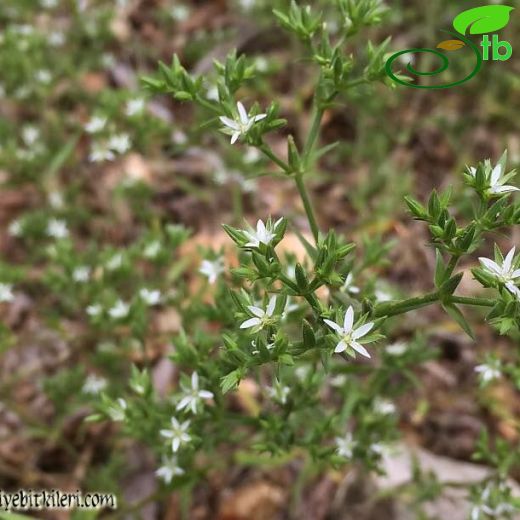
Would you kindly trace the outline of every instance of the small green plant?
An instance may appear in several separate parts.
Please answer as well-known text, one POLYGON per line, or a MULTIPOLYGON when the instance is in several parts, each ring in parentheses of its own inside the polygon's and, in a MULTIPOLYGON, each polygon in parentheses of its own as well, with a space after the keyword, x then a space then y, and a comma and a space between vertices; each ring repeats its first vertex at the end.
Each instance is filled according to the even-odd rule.
MULTIPOLYGON (((457 290, 465 272, 457 268, 462 260, 476 252, 493 232, 506 231, 520 222, 520 206, 512 200, 514 171, 508 171, 506 152, 496 164, 486 161, 463 172, 464 183, 471 189, 474 205, 472 219, 462 222, 451 209, 452 191, 432 192, 425 205, 409 196, 405 199, 412 216, 426 224, 437 259, 430 293, 399 299, 381 293, 372 282, 362 286, 373 267, 382 263, 387 246, 367 241, 360 253, 354 244, 332 230, 321 229, 305 181, 335 145, 319 146, 322 115, 349 90, 381 82, 391 86, 383 68, 388 41, 378 45, 368 42, 363 62, 343 49, 353 34, 379 21, 385 10, 378 0, 335 1, 342 24, 332 32, 318 11, 292 3, 289 10, 274 13, 280 24, 298 41, 303 57, 316 72, 313 106, 306 139, 300 143, 290 134, 287 138, 287 153, 282 157, 269 145, 269 135, 286 126, 275 101, 266 106, 242 100, 242 89, 255 75, 255 65, 244 56, 231 53, 223 63, 215 62, 216 89, 208 99, 206 88, 210 78, 190 74, 175 55, 170 66, 161 62, 158 75, 142 80, 148 89, 198 106, 207 132, 220 131, 230 137, 231 145, 248 147, 263 154, 272 164, 271 174, 292 179, 300 195, 311 235, 297 233, 308 255, 298 262, 293 254, 280 255, 277 250, 291 224, 287 218, 258 220, 255 226, 223 227, 237 248, 238 267, 228 268, 217 254, 207 258, 200 267, 213 289, 213 303, 185 308, 185 329, 174 340, 173 360, 182 370, 180 388, 164 400, 155 393, 147 369, 132 371, 129 395, 111 398, 104 394, 95 419, 106 417, 121 422, 124 432, 149 444, 162 462, 156 474, 168 485, 180 486, 195 483, 210 467, 215 454, 242 451, 275 456, 290 452, 304 453, 320 466, 359 463, 366 470, 377 470, 382 456, 396 437, 393 399, 406 388, 392 376, 408 373, 410 367, 426 358, 419 335, 412 344, 383 346, 394 318, 436 303, 472 338, 476 337, 463 308, 486 309, 486 320, 503 334, 518 334, 520 323, 520 260, 514 247, 505 255, 496 247, 492 258, 480 258, 480 267, 471 270, 474 277, 487 290, 485 297, 466 296, 457 290), (243 412, 230 405, 245 378, 256 380, 257 393, 243 412), (214 324, 212 333, 200 325, 209 320, 214 324), (335 396, 325 402, 322 395, 326 391, 335 396)), ((487 485, 482 501, 496 502, 499 493, 504 514, 514 506, 505 490, 505 472, 497 471, 497 492, 487 485)), ((502 375, 498 360, 489 359, 477 368, 484 385, 502 375)), ((131 312, 127 305, 117 301, 108 313, 113 318, 125 318, 131 312)), ((487 513, 487 504, 474 511, 487 513)))

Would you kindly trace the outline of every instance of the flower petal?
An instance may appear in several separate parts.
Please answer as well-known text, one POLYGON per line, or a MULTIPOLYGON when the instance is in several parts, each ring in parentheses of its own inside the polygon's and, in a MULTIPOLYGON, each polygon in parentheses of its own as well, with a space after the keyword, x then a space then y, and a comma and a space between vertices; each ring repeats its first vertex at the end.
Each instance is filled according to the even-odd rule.
POLYGON ((352 348, 357 352, 362 355, 368 358, 370 358, 371 357, 367 350, 360 344, 355 341, 352 341, 350 344, 351 348, 352 348))
POLYGON ((343 328, 345 333, 352 331, 354 319, 354 311, 352 305, 351 307, 350 305, 345 314, 344 320, 344 324, 343 328))
POLYGON ((511 270, 516 248, 517 247, 513 247, 508 253, 505 258, 504 260, 503 267, 503 271, 509 273, 511 270))
POLYGON ((336 323, 330 320, 326 319, 322 320, 331 328, 335 331, 341 334, 344 332, 342 327, 336 323))
POLYGON ((335 353, 339 353, 343 352, 347 349, 347 345, 344 341, 340 341, 336 346, 334 351, 335 353))
POLYGON ((262 309, 256 306, 247 306, 248 310, 255 316, 259 318, 263 318, 265 315, 265 311, 262 309))
POLYGON ((261 320, 259 318, 255 317, 247 320, 240 325, 240 329, 252 328, 261 324, 261 320))
POLYGON ((491 176, 490 180, 491 182, 491 186, 495 186, 499 181, 502 175, 502 166, 498 163, 493 169, 491 173, 491 176))
POLYGON ((212 399, 214 396, 215 395, 211 392, 207 390, 200 390, 198 396, 203 399, 212 399))
POLYGON ((241 134, 237 131, 232 135, 230 143, 233 144, 235 144, 238 140, 241 134))
POLYGON ((237 102, 237 109, 239 114, 240 120, 243 125, 247 125, 249 121, 249 118, 246 110, 244 106, 241 102, 237 102))
POLYGON ((275 309, 277 297, 274 295, 270 298, 266 311, 267 316, 270 317, 273 315, 275 309))
POLYGON ((225 116, 222 116, 218 118, 226 127, 230 128, 235 131, 239 131, 241 129, 240 128, 236 121, 233 120, 225 116))
POLYGON ((481 257, 479 257, 479 260, 484 267, 489 271, 494 274, 500 276, 502 275, 502 268, 495 262, 487 258, 481 257))
POLYGON ((352 334, 352 338, 354 339, 358 339, 366 335, 374 327, 374 323, 373 322, 369 322, 354 330, 352 334))
POLYGON ((515 191, 520 191, 520 188, 510 185, 504 185, 502 186, 494 186, 491 188, 491 192, 496 194, 503 193, 507 193, 515 191))

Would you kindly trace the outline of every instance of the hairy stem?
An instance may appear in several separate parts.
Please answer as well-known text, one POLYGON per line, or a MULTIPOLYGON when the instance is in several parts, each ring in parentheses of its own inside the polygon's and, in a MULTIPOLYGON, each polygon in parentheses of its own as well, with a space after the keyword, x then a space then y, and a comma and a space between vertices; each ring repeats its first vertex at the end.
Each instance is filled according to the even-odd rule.
MULTIPOLYGON (((406 313, 416 309, 436 303, 440 301, 440 296, 438 292, 433 292, 425 295, 404 300, 397 302, 391 302, 379 304, 375 309, 375 317, 381 317, 385 316, 390 317, 406 313)), ((485 307, 492 307, 496 304, 492 299, 456 296, 452 295, 442 300, 449 303, 485 307)))

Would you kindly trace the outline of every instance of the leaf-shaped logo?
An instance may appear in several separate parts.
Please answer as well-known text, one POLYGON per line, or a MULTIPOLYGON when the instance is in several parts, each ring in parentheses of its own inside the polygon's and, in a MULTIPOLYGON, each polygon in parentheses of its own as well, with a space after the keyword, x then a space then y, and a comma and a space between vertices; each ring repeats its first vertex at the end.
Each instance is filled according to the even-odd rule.
POLYGON ((455 51, 465 46, 465 43, 460 40, 452 39, 454 40, 445 40, 439 43, 436 47, 447 51, 455 51))
POLYGON ((453 22, 454 28, 461 34, 466 34, 469 28, 469 34, 484 34, 500 30, 508 24, 510 17, 510 13, 514 8, 509 6, 501 5, 490 5, 470 9, 463 12, 456 16, 453 22))

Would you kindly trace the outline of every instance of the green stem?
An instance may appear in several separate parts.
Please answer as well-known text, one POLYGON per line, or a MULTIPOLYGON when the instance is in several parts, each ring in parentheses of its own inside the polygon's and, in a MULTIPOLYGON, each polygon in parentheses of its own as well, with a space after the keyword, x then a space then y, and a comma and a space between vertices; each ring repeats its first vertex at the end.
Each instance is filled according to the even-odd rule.
POLYGON ((322 118, 324 113, 324 110, 316 105, 313 110, 311 126, 309 132, 304 148, 304 168, 308 169, 310 159, 319 134, 321 123, 322 118))
MULTIPOLYGON (((390 302, 377 305, 375 309, 375 317, 390 317, 405 313, 440 301, 440 296, 438 292, 433 292, 425 295, 404 300, 395 303, 390 302)), ((442 301, 449 303, 467 305, 486 307, 492 307, 496 304, 492 299, 456 296, 451 295, 442 301)))
POLYGON ((457 304, 477 306, 486 307, 493 307, 496 303, 493 299, 480 298, 457 296, 451 296, 449 300, 452 303, 457 304))
POLYGON ((303 203, 304 207, 309 223, 315 242, 318 243, 319 235, 319 229, 314 212, 311 201, 308 194, 307 190, 303 181, 303 176, 301 173, 297 173, 294 178, 300 195, 303 203))
POLYGON ((291 169, 289 165, 281 159, 275 155, 273 151, 264 143, 258 148, 263 152, 263 153, 283 170, 287 173, 291 173, 291 169))
POLYGON ((375 308, 375 317, 381 317, 385 316, 387 317, 399 315, 421 307, 429 305, 438 301, 439 300, 439 296, 438 292, 434 292, 418 297, 416 297, 394 303, 389 302, 380 304, 375 308))
POLYGON ((446 271, 446 279, 450 278, 454 270, 455 269, 460 258, 460 255, 454 254, 451 258, 447 266, 446 271))

